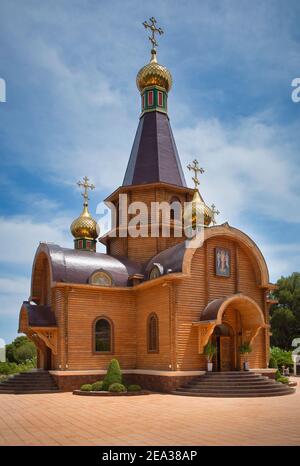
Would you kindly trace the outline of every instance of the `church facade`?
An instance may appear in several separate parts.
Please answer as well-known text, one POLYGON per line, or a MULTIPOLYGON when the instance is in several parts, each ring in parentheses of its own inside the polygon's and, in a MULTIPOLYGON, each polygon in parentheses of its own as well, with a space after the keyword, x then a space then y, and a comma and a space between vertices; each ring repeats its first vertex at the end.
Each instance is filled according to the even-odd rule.
MULTIPOLYGON (((190 379, 206 371, 207 365, 204 349, 208 342, 213 342, 217 350, 213 358, 213 371, 230 371, 241 370, 243 361, 239 348, 245 342, 253 347, 249 357, 250 369, 267 373, 269 357, 269 293, 274 287, 269 281, 267 266, 260 250, 248 235, 228 224, 216 225, 214 208, 206 205, 198 189, 198 163, 189 166, 195 172, 193 189, 187 187, 169 120, 167 108, 168 94, 172 85, 172 78, 168 69, 157 62, 156 43, 154 39, 150 62, 140 70, 137 76, 137 85, 141 95, 141 114, 123 184, 106 199, 119 210, 120 195, 126 195, 127 203, 142 202, 149 208, 149 214, 144 223, 144 234, 131 235, 129 225, 133 213, 117 214, 113 230, 99 238, 97 223, 89 213, 87 190, 93 188, 86 177, 80 184, 84 189, 84 204, 82 214, 70 225, 74 239, 74 249, 67 249, 54 244, 41 243, 37 249, 33 264, 30 297, 20 306, 19 331, 25 333, 37 346, 39 368, 50 370, 62 390, 76 389, 83 383, 98 380, 112 358, 117 358, 126 378, 147 388, 164 391, 170 391, 190 379), (190 202, 191 226, 195 227, 195 214, 201 213, 201 243, 193 247, 193 240, 187 237, 186 226, 181 226, 181 235, 175 235, 176 219, 171 215, 169 220, 170 236, 162 235, 165 219, 160 215, 155 219, 150 215, 152 202, 176 203, 181 207, 190 202), (96 252, 97 239, 106 246, 106 253, 96 252), (150 235, 155 222, 159 234, 150 235)), ((153 22, 151 28, 153 39, 156 26, 153 22)))

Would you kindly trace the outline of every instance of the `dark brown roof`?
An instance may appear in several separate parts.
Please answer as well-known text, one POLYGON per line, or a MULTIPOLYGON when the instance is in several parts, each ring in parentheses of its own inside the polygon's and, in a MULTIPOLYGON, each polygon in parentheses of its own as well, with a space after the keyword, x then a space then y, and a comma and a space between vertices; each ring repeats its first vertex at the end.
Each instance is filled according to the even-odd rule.
POLYGON ((180 186, 186 186, 185 180, 168 116, 163 113, 154 111, 145 113, 140 120, 137 130, 131 153, 127 168, 123 182, 123 186, 143 184, 158 182, 164 182, 180 186))
POLYGON ((52 279, 57 282, 74 283, 88 283, 91 275, 98 270, 104 270, 111 274, 115 286, 128 286, 128 277, 134 274, 142 272, 141 265, 122 257, 115 257, 102 253, 63 248, 55 244, 49 244, 43 243, 38 248, 36 258, 40 252, 44 251, 48 256, 50 260, 52 272, 52 279))
POLYGON ((24 301, 23 306, 27 310, 28 320, 28 325, 31 327, 56 327, 56 322, 55 315, 50 306, 38 305, 31 305, 28 301, 24 301))
POLYGON ((152 268, 156 265, 158 265, 162 275, 169 273, 182 272, 182 267, 183 259, 185 251, 185 241, 184 241, 176 245, 161 252, 152 258, 148 263, 145 270, 145 280, 147 280, 150 272, 152 268))
POLYGON ((205 321, 216 320, 218 315, 218 312, 221 306, 227 298, 223 297, 224 298, 218 298, 210 302, 206 307, 201 314, 200 321, 205 321))

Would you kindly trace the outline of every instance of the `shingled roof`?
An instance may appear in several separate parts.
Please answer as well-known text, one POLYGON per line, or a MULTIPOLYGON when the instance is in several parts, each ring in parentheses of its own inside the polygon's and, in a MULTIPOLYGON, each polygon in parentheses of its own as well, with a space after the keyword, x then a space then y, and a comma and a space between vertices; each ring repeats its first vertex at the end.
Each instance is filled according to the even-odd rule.
POLYGON ((185 180, 168 116, 163 113, 155 111, 144 114, 141 118, 137 130, 131 153, 124 179, 123 186, 162 182, 168 183, 184 187, 186 186, 185 180))

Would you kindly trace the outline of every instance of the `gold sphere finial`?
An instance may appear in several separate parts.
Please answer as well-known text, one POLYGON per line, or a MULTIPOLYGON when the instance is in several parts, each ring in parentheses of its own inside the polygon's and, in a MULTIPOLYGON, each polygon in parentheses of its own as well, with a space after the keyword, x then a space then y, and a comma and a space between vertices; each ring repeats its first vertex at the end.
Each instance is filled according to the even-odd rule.
POLYGON ((157 62, 157 50, 158 44, 156 34, 161 35, 165 32, 161 28, 156 26, 157 20, 153 17, 149 18, 150 24, 146 20, 142 23, 145 28, 150 30, 151 35, 148 37, 151 43, 151 58, 149 63, 139 70, 136 78, 137 86, 141 93, 142 93, 145 88, 149 86, 156 86, 160 87, 164 89, 168 92, 172 85, 172 78, 171 74, 167 68, 157 62))
POLYGON ((70 228, 71 232, 75 239, 86 239, 95 240, 99 235, 99 230, 97 222, 93 219, 88 209, 88 199, 89 201, 88 193, 88 189, 92 190, 95 189, 95 185, 89 183, 89 179, 86 175, 82 181, 78 181, 77 185, 84 188, 84 190, 81 194, 84 199, 83 208, 82 212, 78 218, 73 221, 70 228))

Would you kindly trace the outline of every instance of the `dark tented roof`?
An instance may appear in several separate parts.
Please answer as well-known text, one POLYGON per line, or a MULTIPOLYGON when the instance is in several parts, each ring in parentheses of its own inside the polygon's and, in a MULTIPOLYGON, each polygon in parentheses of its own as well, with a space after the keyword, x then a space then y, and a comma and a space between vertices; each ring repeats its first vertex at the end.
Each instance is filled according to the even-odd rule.
POLYGON ((180 162, 175 142, 170 125, 168 116, 163 113, 154 111, 145 113, 140 120, 124 179, 123 186, 145 184, 159 182, 163 182, 185 187, 186 183, 180 162))

